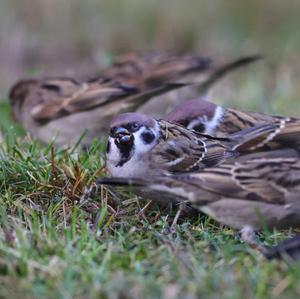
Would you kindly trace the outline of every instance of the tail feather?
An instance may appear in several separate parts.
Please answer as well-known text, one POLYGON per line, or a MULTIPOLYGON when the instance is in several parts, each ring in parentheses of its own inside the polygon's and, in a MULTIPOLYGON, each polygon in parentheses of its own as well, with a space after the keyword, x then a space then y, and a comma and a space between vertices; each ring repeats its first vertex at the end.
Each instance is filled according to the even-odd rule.
POLYGON ((262 147, 272 140, 277 128, 276 124, 265 124, 263 125, 259 125, 249 128, 247 128, 238 132, 231 134, 229 137, 234 145, 232 149, 241 152, 251 152, 262 147))
POLYGON ((199 133, 199 135, 219 142, 227 144, 229 148, 233 151, 241 153, 254 151, 259 148, 271 141, 278 127, 276 124, 264 124, 258 125, 253 127, 247 128, 237 132, 231 134, 225 137, 221 137, 213 136, 207 134, 199 133))
POLYGON ((266 147, 266 149, 276 149, 285 148, 289 147, 300 151, 300 120, 282 117, 270 124, 256 126, 251 128, 246 132, 245 130, 241 131, 231 137, 239 139, 239 134, 245 132, 244 136, 240 137, 241 142, 234 147, 235 150, 241 151, 254 151, 266 147))
POLYGON ((295 148, 299 150, 300 148, 300 120, 298 119, 288 118, 284 118, 277 123, 278 127, 276 134, 274 137, 274 140, 280 142, 280 143, 288 145, 295 148))
POLYGON ((204 82, 200 83, 197 87, 197 89, 200 94, 204 94, 208 91, 210 87, 222 78, 229 73, 242 67, 262 59, 262 56, 258 55, 254 55, 250 56, 242 57, 219 68, 214 71, 204 82))

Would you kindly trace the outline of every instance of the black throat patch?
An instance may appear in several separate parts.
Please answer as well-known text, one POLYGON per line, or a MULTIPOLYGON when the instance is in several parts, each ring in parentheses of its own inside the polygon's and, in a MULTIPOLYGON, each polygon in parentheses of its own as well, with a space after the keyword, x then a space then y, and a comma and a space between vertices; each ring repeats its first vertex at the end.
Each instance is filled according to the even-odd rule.
POLYGON ((121 157, 120 161, 116 164, 116 167, 121 167, 127 162, 128 162, 131 157, 134 150, 134 137, 132 134, 129 142, 125 143, 121 143, 117 140, 119 139, 115 139, 115 144, 120 151, 121 157))

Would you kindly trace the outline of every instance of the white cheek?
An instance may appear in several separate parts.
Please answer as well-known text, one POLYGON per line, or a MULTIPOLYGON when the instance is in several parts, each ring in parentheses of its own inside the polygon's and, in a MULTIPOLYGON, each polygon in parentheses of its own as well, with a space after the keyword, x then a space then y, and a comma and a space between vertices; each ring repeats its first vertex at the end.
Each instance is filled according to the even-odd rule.
POLYGON ((215 111, 213 118, 205 123, 205 133, 208 134, 214 134, 220 123, 224 115, 224 109, 222 106, 218 106, 215 111))
POLYGON ((137 158, 141 157, 144 155, 148 152, 154 147, 155 143, 155 139, 154 138, 153 142, 149 144, 145 144, 142 138, 142 132, 137 132, 133 134, 135 139, 135 145, 134 156, 132 157, 137 158))
POLYGON ((145 128, 143 128, 133 134, 135 139, 134 138, 135 141, 134 158, 141 158, 146 154, 151 151, 151 150, 157 143, 157 141, 159 137, 159 126, 156 122, 156 126, 152 130, 152 132, 155 136, 154 140, 149 144, 146 144, 143 140, 142 135, 143 133, 149 131, 145 128))

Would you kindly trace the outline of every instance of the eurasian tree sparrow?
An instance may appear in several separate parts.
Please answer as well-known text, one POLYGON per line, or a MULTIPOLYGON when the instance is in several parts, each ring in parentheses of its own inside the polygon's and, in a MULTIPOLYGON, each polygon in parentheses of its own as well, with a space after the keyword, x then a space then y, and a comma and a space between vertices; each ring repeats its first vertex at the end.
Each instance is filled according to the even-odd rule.
POLYGON ((267 157, 266 152, 262 158, 252 158, 241 161, 224 163, 216 167, 208 168, 191 173, 163 176, 142 177, 138 175, 134 178, 101 178, 99 183, 117 186, 132 186, 137 188, 141 193, 150 196, 154 200, 190 204, 219 222, 239 230, 245 227, 250 227, 256 230, 261 229, 265 225, 270 228, 295 228, 300 226, 300 157, 267 157))
MULTIPOLYGON (((137 60, 134 56, 130 59, 118 61, 110 67, 106 69, 95 79, 81 82, 71 78, 54 78, 34 80, 26 80, 20 81, 13 86, 9 96, 15 118, 35 137, 43 142, 50 142, 55 138, 54 142, 59 145, 63 145, 76 142, 82 133, 87 131, 82 144, 89 144, 93 138, 99 138, 105 133, 113 116, 120 113, 135 110, 154 97, 190 84, 199 83, 199 88, 205 90, 221 77, 232 70, 259 59, 255 56, 242 58, 219 67, 213 67, 209 59, 196 56, 186 55, 178 56, 153 54, 149 56, 145 55, 137 60), (203 81, 196 78, 199 74, 204 77, 203 81)), ((160 110, 164 101, 161 97, 160 110)))
POLYGON ((270 141, 270 136, 277 128, 272 125, 265 125, 252 128, 230 135, 225 138, 217 138, 190 130, 182 126, 162 120, 156 120, 149 116, 138 113, 125 113, 117 116, 112 120, 111 125, 110 134, 108 139, 106 152, 107 158, 107 168, 111 175, 115 177, 138 177, 142 175, 157 175, 163 173, 173 173, 194 171, 202 168, 215 166, 226 161, 237 157, 240 152, 254 151, 255 148, 261 146, 270 141))
POLYGON ((197 99, 189 100, 177 106, 164 117, 166 120, 180 124, 190 129, 192 129, 202 133, 210 134, 214 136, 224 136, 260 124, 273 123, 275 122, 279 124, 282 121, 289 119, 289 123, 295 121, 299 125, 300 120, 294 118, 282 116, 276 116, 253 112, 246 112, 231 108, 227 108, 199 98, 197 99))
POLYGON ((201 133, 210 134, 213 136, 221 137, 225 137, 236 132, 257 126, 267 124, 274 125, 274 131, 268 136, 266 135, 261 144, 256 144, 255 147, 261 151, 266 150, 272 150, 285 147, 288 148, 288 147, 300 150, 300 119, 286 116, 277 116, 260 113, 250 112, 246 112, 231 108, 227 108, 210 102, 199 99, 190 100, 175 107, 169 114, 165 116, 166 120, 180 124, 187 128, 201 133))

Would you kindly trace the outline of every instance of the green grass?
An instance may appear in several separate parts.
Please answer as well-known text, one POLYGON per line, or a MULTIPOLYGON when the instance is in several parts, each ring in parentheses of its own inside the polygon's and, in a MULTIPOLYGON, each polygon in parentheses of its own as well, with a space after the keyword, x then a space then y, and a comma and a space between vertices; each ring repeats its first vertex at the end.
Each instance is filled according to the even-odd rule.
MULTIPOLYGON (((160 208, 152 203, 144 212, 140 210, 149 203, 135 197, 98 187, 93 184, 99 176, 103 175, 103 141, 95 141, 88 151, 82 153, 78 148, 56 149, 51 146, 43 146, 28 137, 20 137, 20 132, 10 124, 8 105, 4 103, 1 108, 1 116, 0 123, 5 132, 4 141, 1 147, 0 174, 0 298, 217 298, 300 298, 300 264, 289 265, 279 261, 268 261, 247 245, 242 243, 231 229, 221 227, 211 220, 203 216, 181 219, 174 232, 170 233, 173 212, 160 208)), ((292 233, 274 231, 261 233, 260 238, 264 244, 273 245, 292 233)))

